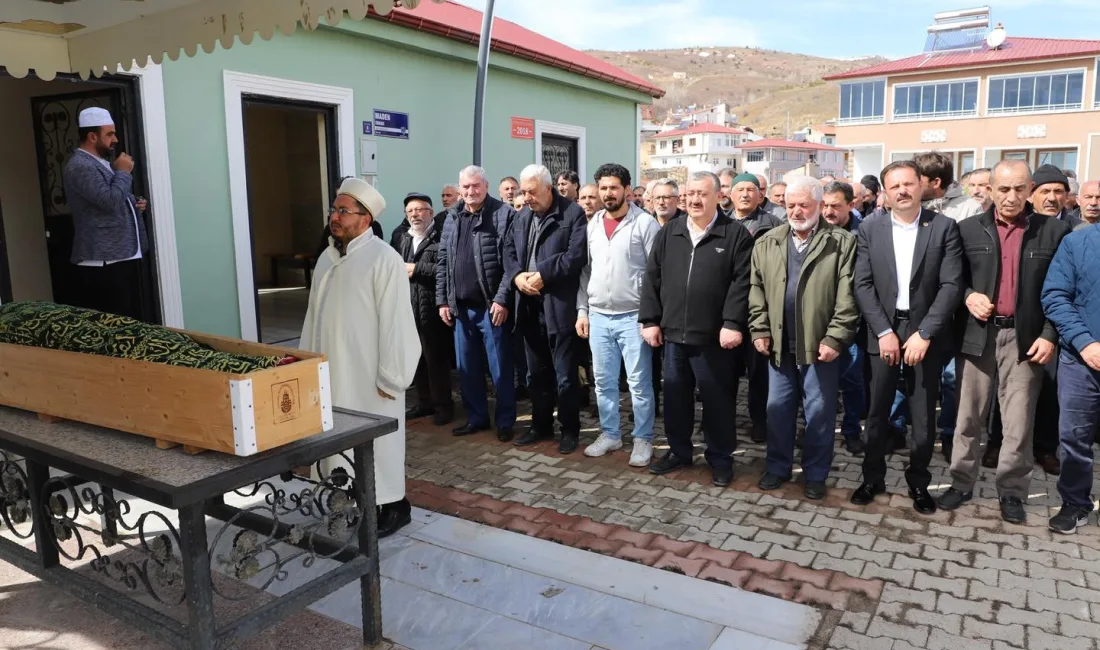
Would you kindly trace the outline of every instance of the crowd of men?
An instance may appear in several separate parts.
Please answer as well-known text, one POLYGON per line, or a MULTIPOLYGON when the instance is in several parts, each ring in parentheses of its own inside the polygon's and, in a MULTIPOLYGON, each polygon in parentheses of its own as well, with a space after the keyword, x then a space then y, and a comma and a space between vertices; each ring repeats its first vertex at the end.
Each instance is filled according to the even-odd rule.
POLYGON ((747 376, 750 438, 766 445, 766 466, 758 487, 773 491, 792 479, 797 455, 807 499, 823 499, 833 458, 839 411, 842 445, 863 460, 863 481, 850 500, 864 506, 885 491, 888 454, 908 448, 906 480, 915 510, 924 514, 957 508, 972 498, 979 465, 995 469, 1002 518, 1020 524, 1034 465, 1057 475, 1064 507, 1049 523, 1056 532, 1072 533, 1091 513, 1092 443, 1100 412, 1100 277, 1100 228, 1100 181, 1081 183, 1055 167, 1011 160, 955 178, 950 157, 933 150, 856 181, 799 177, 769 186, 765 178, 732 170, 694 173, 683 185, 667 177, 636 187, 627 168, 603 164, 587 185, 572 171, 555 176, 538 164, 500 181, 494 198, 484 169, 470 165, 442 192, 443 211, 435 214, 431 196, 411 193, 404 201, 406 219, 390 240, 405 261, 423 355, 416 373, 418 402, 407 418, 432 417, 439 426, 452 421, 450 361, 456 361, 466 421, 452 431, 458 437, 495 429, 498 440, 525 446, 556 437, 562 454, 578 449, 585 376, 594 391, 601 433, 583 452, 598 457, 623 448, 619 390, 628 390, 632 412, 629 463, 660 475, 694 463, 693 433, 701 432, 716 487, 732 481, 737 385, 747 376), (951 467, 951 487, 936 499, 929 493, 929 466, 937 439, 951 467), (669 450, 653 461, 653 435, 656 418, 663 417, 669 450), (516 400, 531 398, 531 425, 516 433, 516 400), (490 415, 485 375, 494 385, 495 407, 490 415), (697 430, 696 401, 703 405, 697 430), (979 442, 989 432, 984 456, 979 442))

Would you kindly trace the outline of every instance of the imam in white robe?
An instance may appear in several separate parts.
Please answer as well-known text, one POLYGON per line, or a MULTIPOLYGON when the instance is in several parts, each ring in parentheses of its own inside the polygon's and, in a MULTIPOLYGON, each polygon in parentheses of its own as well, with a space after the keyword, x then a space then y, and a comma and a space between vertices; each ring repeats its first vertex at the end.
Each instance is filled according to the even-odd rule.
MULTIPOLYGON (((316 264, 300 344, 302 350, 326 354, 330 367, 334 406, 398 419, 398 430, 374 440, 376 496, 379 505, 400 501, 405 495, 405 392, 412 382, 422 352, 411 306, 410 289, 405 264, 400 255, 368 230, 350 243, 343 257, 331 242, 316 264), (378 389, 394 397, 391 401, 380 396, 378 389)), ((341 456, 322 460, 322 468, 327 474, 339 466, 348 466, 341 456)))

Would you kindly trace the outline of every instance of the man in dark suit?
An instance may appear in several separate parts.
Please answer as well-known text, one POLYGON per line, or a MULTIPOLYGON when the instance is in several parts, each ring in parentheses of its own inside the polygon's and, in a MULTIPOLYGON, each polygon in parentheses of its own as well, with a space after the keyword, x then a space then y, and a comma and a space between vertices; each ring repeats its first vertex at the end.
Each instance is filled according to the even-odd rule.
POLYGON ((582 207, 556 192, 549 170, 541 165, 528 165, 520 175, 520 190, 527 206, 516 216, 513 234, 505 243, 506 276, 517 289, 514 306, 517 328, 524 339, 530 379, 529 389, 532 402, 532 426, 514 441, 517 446, 531 445, 542 439, 553 439, 553 413, 556 405, 562 434, 559 449, 562 454, 577 450, 580 427, 580 389, 577 370, 581 343, 576 333, 577 301, 581 273, 587 260, 586 228, 587 220, 582 207))
POLYGON ((141 259, 148 251, 149 243, 143 216, 147 203, 132 194, 134 161, 125 151, 110 161, 118 141, 113 118, 104 108, 92 107, 81 111, 78 120, 79 145, 63 169, 62 176, 66 199, 72 211, 74 234, 71 262, 77 266, 80 285, 81 306, 119 315, 142 319, 141 259))
POLYGON ((914 426, 906 478, 915 509, 922 514, 934 513, 937 505, 927 489, 932 478, 928 469, 935 441, 935 411, 942 369, 946 360, 952 355, 952 320, 961 298, 963 252, 956 222, 939 213, 921 208, 921 172, 913 161, 898 161, 884 168, 881 181, 890 200, 891 211, 865 219, 857 235, 857 254, 854 281, 856 298, 867 326, 868 350, 872 372, 871 398, 866 429, 867 442, 863 467, 863 484, 851 494, 851 503, 864 506, 885 491, 886 457, 889 438, 889 417, 897 387, 906 395, 914 426))

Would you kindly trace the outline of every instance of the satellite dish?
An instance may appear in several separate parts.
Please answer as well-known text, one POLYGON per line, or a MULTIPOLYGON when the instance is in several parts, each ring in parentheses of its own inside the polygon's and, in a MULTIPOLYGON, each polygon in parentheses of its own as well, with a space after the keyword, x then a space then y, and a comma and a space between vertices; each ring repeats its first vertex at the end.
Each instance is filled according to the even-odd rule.
POLYGON ((997 49, 1006 41, 1006 32, 1002 25, 998 24, 995 29, 989 33, 986 39, 986 43, 990 49, 997 49))

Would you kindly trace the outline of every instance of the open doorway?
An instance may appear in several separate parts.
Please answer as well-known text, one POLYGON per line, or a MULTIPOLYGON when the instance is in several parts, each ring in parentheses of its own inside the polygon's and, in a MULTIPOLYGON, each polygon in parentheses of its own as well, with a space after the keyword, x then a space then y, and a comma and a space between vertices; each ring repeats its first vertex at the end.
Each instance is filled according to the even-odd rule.
POLYGON ((137 77, 126 75, 107 75, 87 82, 73 75, 59 75, 49 82, 32 77, 12 78, 0 67, 0 119, 8 128, 9 137, 4 158, 0 158, 0 267, 0 299, 31 300, 78 304, 80 297, 71 259, 74 233, 73 217, 64 193, 62 170, 78 144, 77 117, 80 111, 93 105, 108 109, 115 118, 119 139, 118 150, 130 153, 138 163, 131 192, 149 199, 150 208, 142 215, 149 238, 149 249, 142 260, 139 281, 141 319, 154 323, 162 322, 157 276, 153 222, 158 200, 171 201, 170 197, 151 197, 145 173, 148 163, 145 156, 143 115, 137 77))
POLYGON ((335 191, 336 172, 335 109, 331 106, 247 96, 242 99, 244 137, 248 187, 249 217, 256 298, 257 329, 261 343, 290 344, 299 338, 308 302, 311 274, 321 247, 324 228, 335 191))

